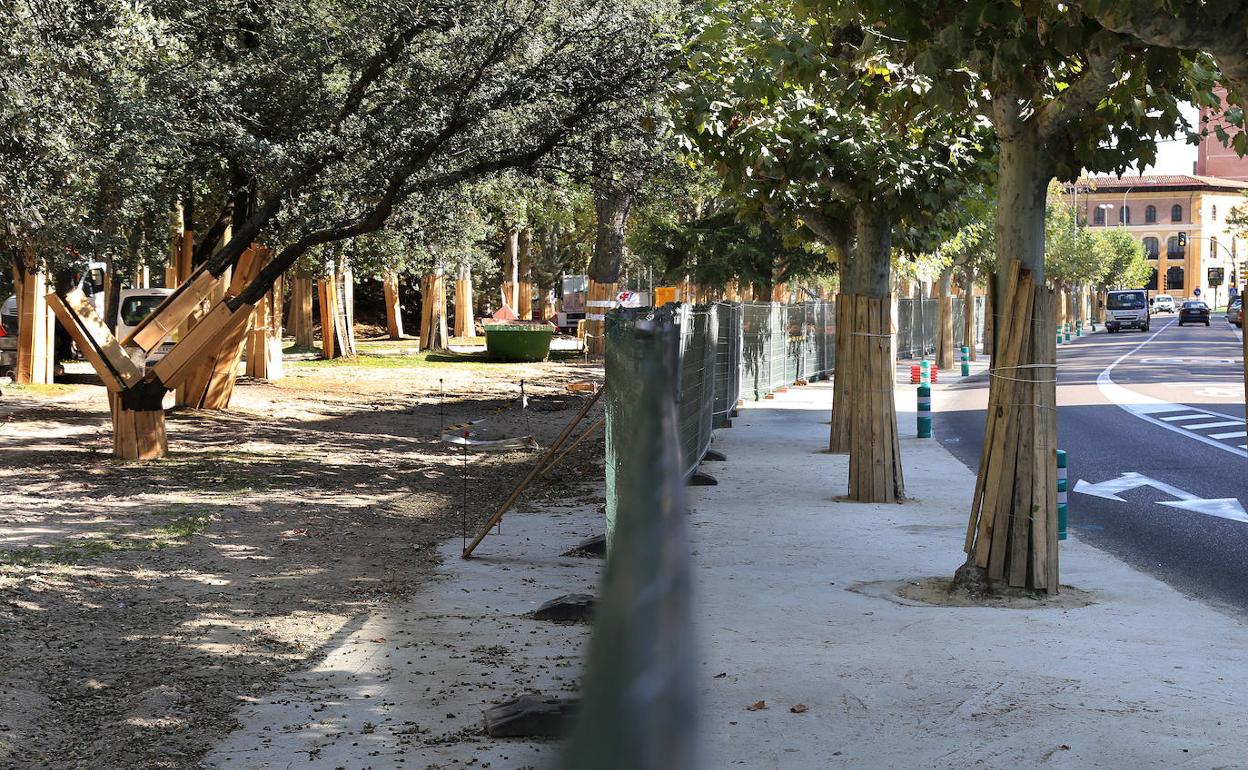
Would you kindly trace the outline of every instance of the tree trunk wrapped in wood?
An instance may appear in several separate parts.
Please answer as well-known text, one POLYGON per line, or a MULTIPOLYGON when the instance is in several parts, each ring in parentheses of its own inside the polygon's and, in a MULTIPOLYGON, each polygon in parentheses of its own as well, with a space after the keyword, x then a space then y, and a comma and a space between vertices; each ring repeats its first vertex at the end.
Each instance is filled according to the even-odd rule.
POLYGON ((246 372, 248 376, 271 381, 281 379, 284 375, 282 352, 282 281, 279 277, 257 306, 252 318, 246 353, 246 372))
POLYGON ((471 267, 466 261, 459 265, 455 288, 455 337, 475 337, 475 327, 471 267))
POLYGON ((113 453, 115 458, 127 461, 141 461, 163 459, 169 455, 164 413, 162 407, 136 409, 124 404, 122 395, 110 393, 113 428, 113 453))
MULTIPOLYGON (((247 342, 250 319, 220 339, 216 346, 206 355, 200 365, 184 384, 185 406, 191 408, 222 410, 228 409, 234 388, 240 362, 247 342)), ((241 256, 232 273, 227 296, 234 296, 255 279, 271 255, 269 250, 253 246, 241 256)))
POLYGON ((399 340, 403 338, 404 334, 402 314, 399 293, 399 280, 397 272, 390 270, 386 270, 383 276, 383 289, 386 312, 388 336, 392 340, 399 340))
POLYGON ((518 287, 519 281, 519 230, 511 229, 505 234, 502 271, 503 279, 501 293, 502 303, 518 315, 517 307, 519 303, 518 287))
POLYGON ((954 349, 954 333, 952 291, 952 268, 942 273, 936 285, 938 296, 938 308, 936 350, 937 365, 941 370, 948 371, 953 369, 955 360, 954 349))
POLYGON ((14 271, 18 279, 15 293, 18 298, 18 346, 14 381, 21 384, 51 384, 54 378, 54 336, 55 320, 47 302, 48 285, 46 275, 42 270, 14 271))
POLYGON ((518 247, 517 276, 517 305, 514 309, 521 320, 533 320, 532 263, 532 234, 530 229, 526 228, 520 233, 518 247))
POLYGON ((446 309, 446 298, 445 277, 442 270, 424 275, 421 281, 422 308, 419 346, 421 349, 442 350, 447 349, 449 342, 446 309))
POLYGON ((1057 527, 1056 470, 1056 350, 1055 335, 1056 302, 1053 290, 1035 284, 1032 273, 1014 261, 1006 278, 1004 296, 993 304, 1001 308, 997 324, 984 443, 965 543, 968 561, 964 569, 982 570, 990 582, 1005 582, 1010 586, 1056 593, 1059 585, 1057 527))
POLYGON ((833 386, 833 404, 829 443, 829 452, 841 454, 850 452, 851 415, 853 410, 848 389, 852 377, 849 373, 851 345, 850 341, 855 303, 853 295, 838 293, 835 300, 835 352, 833 386))
POLYGON ((349 265, 345 260, 337 260, 330 268, 329 274, 319 282, 319 304, 322 333, 322 354, 325 359, 356 356, 356 351, 353 324, 353 279, 349 265))
POLYGON ((852 330, 849 336, 847 363, 854 376, 848 378, 846 389, 852 409, 850 424, 849 498, 859 502, 895 502, 904 498, 904 483, 897 430, 894 396, 895 368, 892 339, 891 296, 871 297, 860 295, 844 295, 845 303, 851 308, 852 330))
POLYGON ((591 279, 588 287, 585 328, 585 342, 587 354, 598 355, 603 354, 605 327, 604 321, 605 315, 613 305, 617 292, 617 284, 613 283, 603 284, 591 279))
POLYGON ((304 276, 296 276, 291 279, 291 304, 289 316, 289 327, 297 345, 304 348, 313 348, 315 341, 315 330, 313 322, 313 305, 315 293, 315 288, 312 279, 304 276))

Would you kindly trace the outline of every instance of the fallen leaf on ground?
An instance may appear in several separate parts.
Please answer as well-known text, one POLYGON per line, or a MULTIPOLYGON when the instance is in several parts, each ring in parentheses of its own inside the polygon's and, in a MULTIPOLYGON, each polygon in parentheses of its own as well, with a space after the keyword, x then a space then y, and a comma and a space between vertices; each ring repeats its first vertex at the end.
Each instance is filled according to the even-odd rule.
POLYGON ((807 711, 808 707, 804 704, 799 704, 794 705, 790 709, 791 713, 799 714, 807 711))
POLYGON ((766 704, 764 700, 760 700, 746 707, 748 711, 752 711, 763 710, 767 708, 766 704))

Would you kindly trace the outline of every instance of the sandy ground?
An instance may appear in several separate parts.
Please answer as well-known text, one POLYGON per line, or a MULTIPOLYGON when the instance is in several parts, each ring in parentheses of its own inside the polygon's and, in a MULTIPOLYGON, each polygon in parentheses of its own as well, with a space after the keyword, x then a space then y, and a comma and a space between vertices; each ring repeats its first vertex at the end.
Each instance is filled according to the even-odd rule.
MULTIPOLYGON (((268 694, 285 674, 311 667, 373 614, 429 585, 441 556, 435 544, 461 532, 465 456, 438 441, 439 426, 489 416, 488 429, 502 435, 530 434, 548 444, 580 406, 565 390, 567 382, 601 376, 600 369, 575 360, 535 365, 493 365, 454 355, 427 359, 387 358, 385 365, 288 364, 288 378, 274 384, 241 381, 230 411, 169 414, 170 460, 141 465, 112 461, 106 398, 98 386, 73 385, 40 392, 6 387, 0 401, 0 671, 0 767, 95 768, 192 768, 216 740, 236 727, 235 710, 268 694), (522 378, 531 403, 527 413, 514 408, 522 378)), ((536 458, 533 450, 467 455, 469 527, 484 520, 536 458)), ((601 439, 586 442, 531 497, 597 506, 597 494, 582 481, 600 471, 601 439)))

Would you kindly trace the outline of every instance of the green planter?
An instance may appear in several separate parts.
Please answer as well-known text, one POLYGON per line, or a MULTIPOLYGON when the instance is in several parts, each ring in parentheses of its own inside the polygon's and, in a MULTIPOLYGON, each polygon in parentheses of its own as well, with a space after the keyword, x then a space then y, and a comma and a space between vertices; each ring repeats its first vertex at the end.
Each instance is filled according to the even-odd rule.
POLYGON ((555 328, 547 324, 510 323, 485 325, 487 355, 489 359, 497 361, 524 362, 538 362, 547 360, 555 328))

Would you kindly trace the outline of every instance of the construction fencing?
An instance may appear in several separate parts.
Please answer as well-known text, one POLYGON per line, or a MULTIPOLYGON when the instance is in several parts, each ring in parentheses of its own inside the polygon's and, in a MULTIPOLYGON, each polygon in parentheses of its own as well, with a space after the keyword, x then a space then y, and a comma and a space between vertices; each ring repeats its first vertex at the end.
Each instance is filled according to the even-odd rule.
MULTIPOLYGON (((902 299, 898 301, 896 320, 897 329, 896 342, 897 355, 899 359, 911 359, 934 355, 936 351, 939 300, 932 298, 920 299, 902 299)), ((966 303, 963 297, 954 297, 952 301, 954 341, 955 348, 973 344, 965 340, 965 317, 966 303)), ((984 319, 985 297, 974 297, 975 316, 974 346, 982 344, 984 336, 984 319)))

